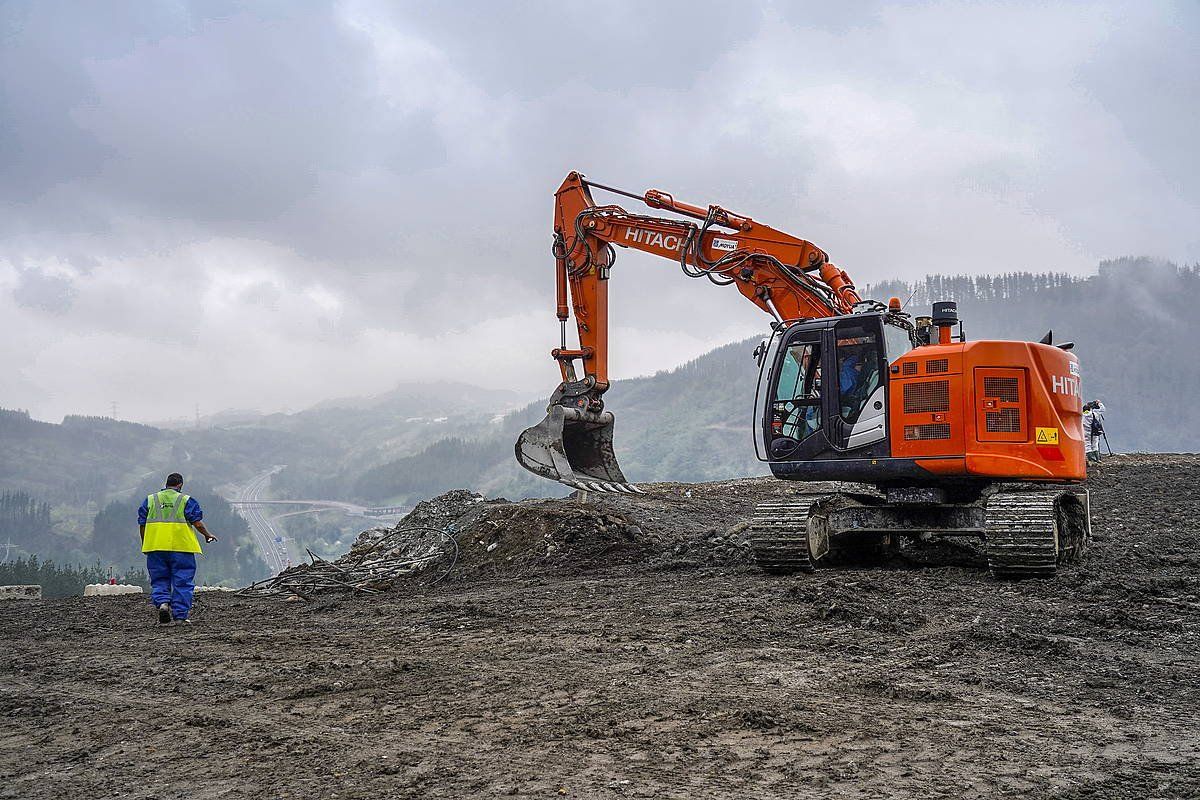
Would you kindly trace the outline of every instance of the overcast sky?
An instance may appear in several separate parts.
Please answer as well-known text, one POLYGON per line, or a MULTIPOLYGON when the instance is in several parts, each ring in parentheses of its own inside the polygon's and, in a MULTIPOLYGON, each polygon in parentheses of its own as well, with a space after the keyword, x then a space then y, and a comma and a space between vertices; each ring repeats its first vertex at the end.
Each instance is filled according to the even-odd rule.
MULTIPOLYGON (((547 351, 557 342, 550 243, 552 193, 569 170, 640 192, 655 186, 697 204, 718 203, 818 243, 861 284, 934 272, 1093 271, 1099 259, 1139 253, 1191 263, 1200 259, 1200 9, 1196 3, 1018 4, 605 2, 72 3, 3 1, 0 13, 0 403, 56 422, 64 413, 106 414, 115 400, 122 418, 148 421, 239 408, 296 410, 328 397, 378 393, 400 382, 446 378, 548 394, 558 377, 547 351)), ((673 264, 622 251, 612 275, 613 371, 620 378, 673 366, 724 342, 761 331, 767 320, 731 290, 684 278, 673 264)))

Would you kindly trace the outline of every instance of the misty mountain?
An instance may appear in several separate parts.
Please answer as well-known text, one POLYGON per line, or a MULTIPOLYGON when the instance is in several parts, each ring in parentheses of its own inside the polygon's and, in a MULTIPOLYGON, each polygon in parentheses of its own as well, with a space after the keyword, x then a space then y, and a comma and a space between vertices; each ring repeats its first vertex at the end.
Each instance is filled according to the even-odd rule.
POLYGON ((366 398, 347 397, 324 401, 315 405, 305 413, 312 414, 327 410, 389 412, 397 415, 434 417, 445 416, 448 409, 460 413, 472 411, 486 412, 505 411, 523 406, 532 398, 528 394, 506 389, 484 388, 464 382, 437 381, 429 383, 402 383, 389 392, 366 398))
POLYGON ((239 409, 224 410, 195 420, 179 419, 155 423, 155 427, 181 430, 227 426, 257 425, 267 427, 295 428, 295 423, 322 418, 328 414, 350 416, 355 412, 378 415, 386 412, 413 422, 415 418, 431 420, 446 416, 448 410, 455 413, 508 411, 520 407, 532 399, 529 394, 505 389, 485 388, 464 382, 436 381, 428 383, 403 382, 388 392, 366 397, 340 397, 319 402, 307 409, 294 413, 265 413, 253 410, 239 409))
MULTIPOLYGON (((69 416, 57 424, 35 420, 25 411, 0 409, 0 494, 13 509, 35 508, 38 514, 0 514, 0 546, 12 541, 11 556, 37 555, 71 563, 110 562, 116 550, 95 545, 101 530, 111 532, 123 513, 112 503, 128 505, 126 525, 131 526, 137 499, 175 469, 185 474, 189 487, 211 486, 214 499, 273 465, 290 465, 277 492, 287 497, 290 478, 310 489, 312 496, 322 499, 344 497, 336 477, 344 471, 354 474, 421 449, 457 430, 481 436, 500 413, 518 405, 518 394, 449 382, 432 385, 426 394, 417 385, 405 385, 378 397, 329 402, 295 414, 232 413, 203 419, 200 426, 162 428, 100 417, 69 416)), ((218 556, 207 561, 217 578, 242 579, 254 570, 252 553, 241 552, 225 565, 218 556)), ((301 528, 307 520, 297 519, 294 527, 301 528)))
MULTIPOLYGON (((634 482, 663 479, 697 481, 767 473, 765 467, 756 460, 750 435, 754 387, 759 372, 751 354, 760 339, 750 339, 721 347, 676 369, 641 378, 615 381, 605 396, 607 408, 616 412, 615 447, 626 476, 634 482)), ((483 437, 454 436, 435 443, 421 451, 364 472, 348 489, 368 502, 410 502, 453 486, 467 485, 488 494, 519 497, 564 495, 569 489, 526 472, 514 461, 514 444, 519 433, 545 416, 544 400, 509 415, 483 437)))

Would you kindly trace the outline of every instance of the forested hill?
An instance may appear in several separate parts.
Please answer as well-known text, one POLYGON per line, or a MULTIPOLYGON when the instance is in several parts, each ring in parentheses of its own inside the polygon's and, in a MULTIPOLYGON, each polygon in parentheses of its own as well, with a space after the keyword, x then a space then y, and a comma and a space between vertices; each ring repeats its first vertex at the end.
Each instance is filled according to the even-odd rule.
POLYGON ((1084 399, 1102 399, 1108 410, 1108 435, 1114 447, 1126 450, 1159 451, 1200 451, 1200 409, 1194 401, 1200 391, 1200 282, 1200 265, 1185 267, 1145 258, 1125 258, 1101 262, 1098 275, 1082 278, 1063 275, 1019 273, 999 276, 932 276, 915 285, 887 284, 868 288, 873 297, 914 295, 910 307, 927 309, 933 300, 957 300, 968 338, 1037 339, 1053 328, 1055 342, 1074 341, 1081 364, 1084 399))
MULTIPOLYGON (((1094 276, 1021 272, 992 276, 932 276, 915 283, 892 282, 864 287, 863 295, 883 300, 898 295, 913 314, 927 313, 934 300, 956 300, 968 339, 992 338, 1038 340, 1053 328, 1055 342, 1074 341, 1081 361, 1085 399, 1101 398, 1108 409, 1108 436, 1114 448, 1127 451, 1200 451, 1200 408, 1191 400, 1200 395, 1200 354, 1193 343, 1200 341, 1200 270, 1137 257, 1103 262, 1094 276)), ((749 428, 757 370, 751 356, 756 339, 722 347, 680 368, 649 377, 616 382, 606 397, 607 407, 616 414, 615 445, 620 460, 630 480, 702 480, 763 473, 763 466, 756 460, 749 428)), ((512 445, 520 429, 539 420, 545 409, 535 405, 509 416, 495 435, 443 440, 414 455, 368 470, 347 489, 371 500, 405 500, 462 484, 509 497, 554 492, 558 487, 522 471, 513 460, 512 445)))

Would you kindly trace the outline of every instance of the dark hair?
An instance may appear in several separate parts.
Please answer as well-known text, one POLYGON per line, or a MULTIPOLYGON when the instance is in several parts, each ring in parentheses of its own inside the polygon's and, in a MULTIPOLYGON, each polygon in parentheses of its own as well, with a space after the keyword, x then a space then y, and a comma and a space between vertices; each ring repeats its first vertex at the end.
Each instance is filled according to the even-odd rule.
POLYGON ((166 477, 165 487, 178 487, 183 485, 183 476, 179 473, 172 473, 166 477))

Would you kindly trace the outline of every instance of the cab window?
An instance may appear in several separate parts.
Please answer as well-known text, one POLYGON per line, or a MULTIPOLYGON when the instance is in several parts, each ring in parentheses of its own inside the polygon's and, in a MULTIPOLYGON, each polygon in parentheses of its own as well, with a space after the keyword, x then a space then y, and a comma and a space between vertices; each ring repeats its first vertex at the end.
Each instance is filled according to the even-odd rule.
POLYGON ((820 396, 821 392, 820 343, 798 343, 788 347, 781 368, 773 405, 772 427, 776 434, 799 440, 805 438, 821 428, 820 396))
POLYGON ((838 325, 837 333, 838 397, 841 417, 850 425, 858 420, 868 400, 880 386, 882 377, 880 369, 880 345, 876 327, 868 328, 858 323, 838 325))
POLYGON ((883 327, 885 342, 886 357, 889 364, 893 363, 902 356, 914 348, 908 329, 885 323, 883 327))

